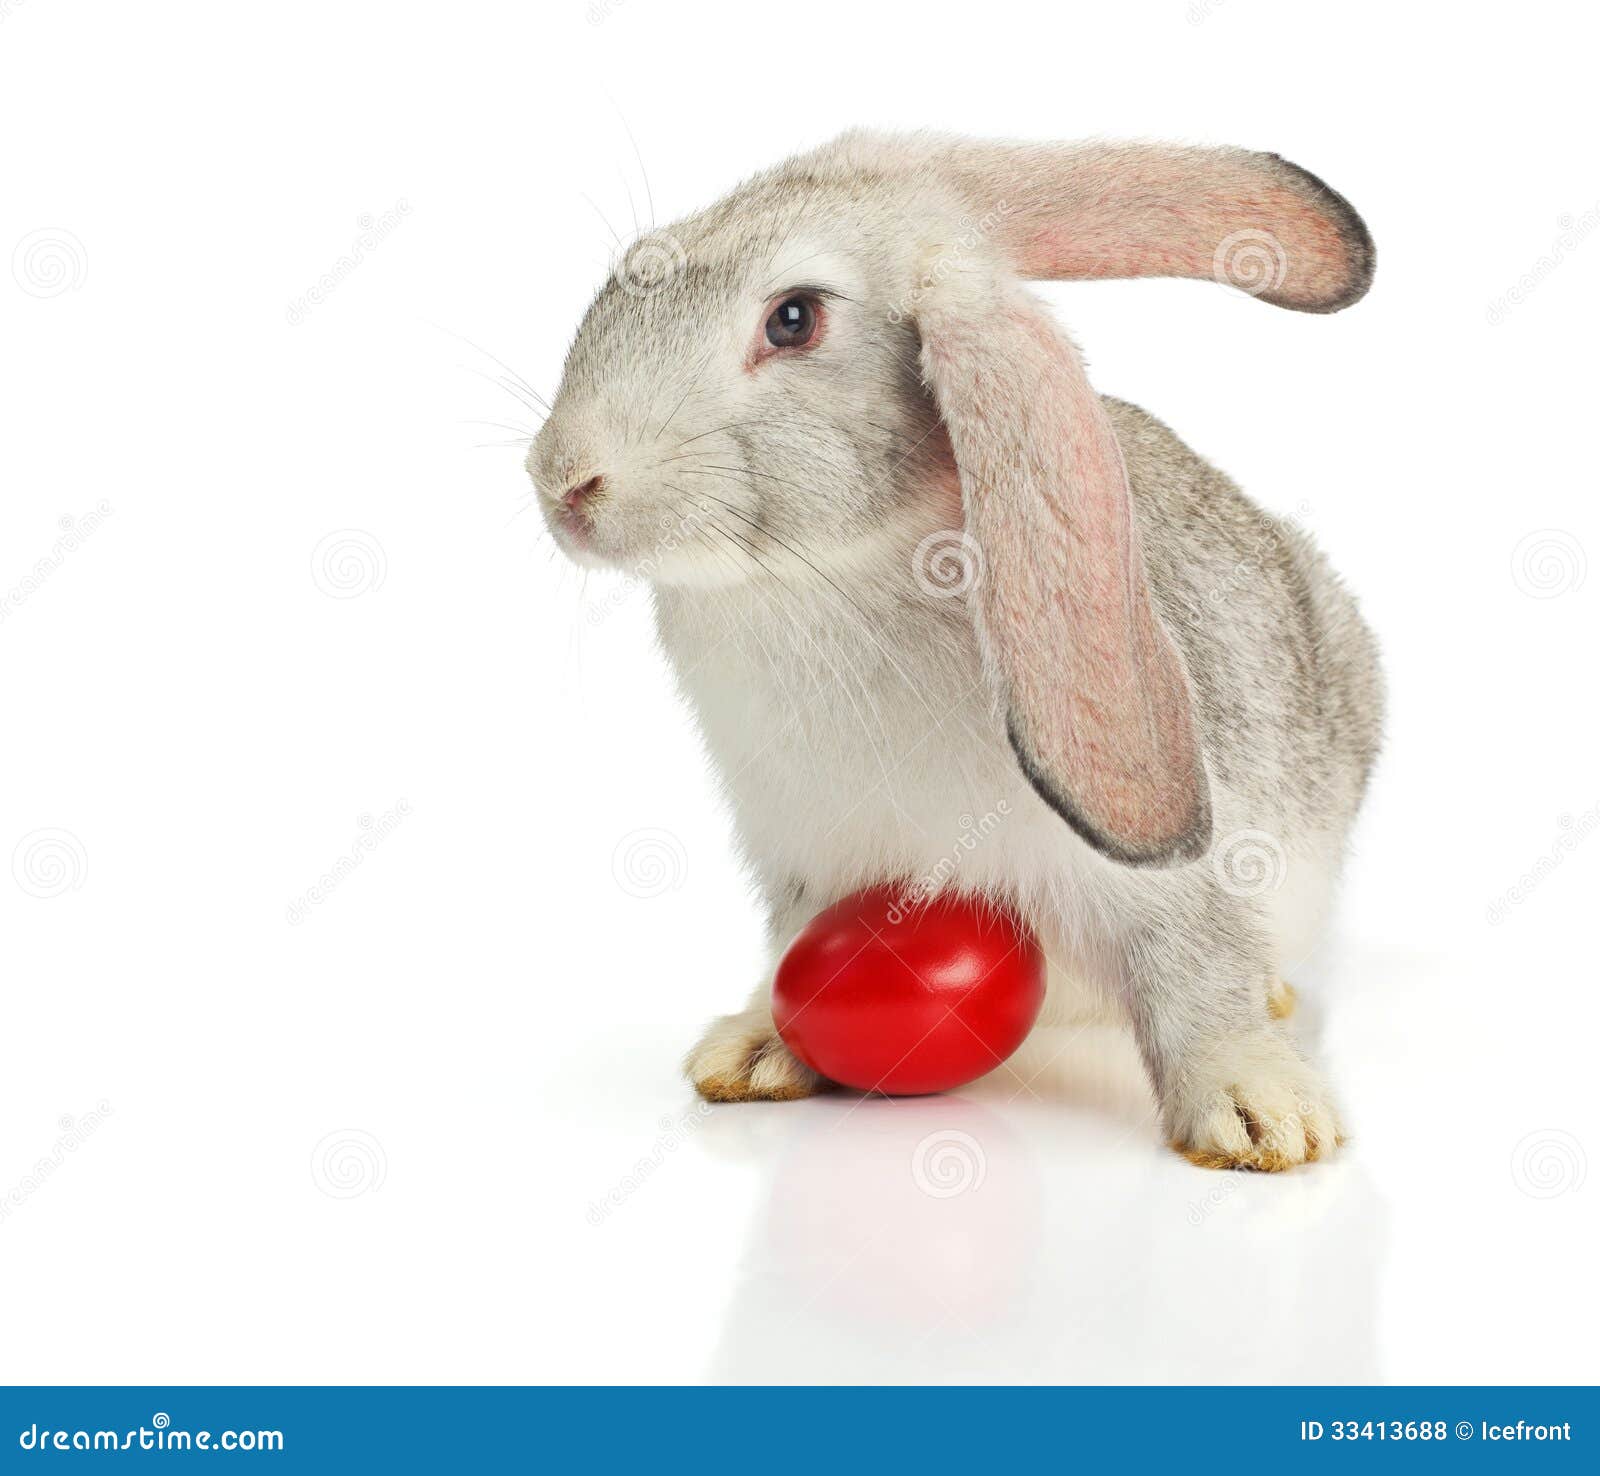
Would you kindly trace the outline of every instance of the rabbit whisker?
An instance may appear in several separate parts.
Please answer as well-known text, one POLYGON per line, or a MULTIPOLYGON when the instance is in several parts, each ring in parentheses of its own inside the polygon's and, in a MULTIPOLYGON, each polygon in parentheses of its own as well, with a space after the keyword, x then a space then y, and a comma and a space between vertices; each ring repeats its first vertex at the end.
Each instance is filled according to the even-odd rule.
POLYGON ((603 212, 590 196, 580 192, 580 196, 590 207, 599 218, 613 238, 619 250, 625 252, 626 248, 622 239, 603 212))
POLYGON ((710 363, 714 353, 709 349, 689 387, 667 418, 657 431, 653 440, 658 442, 665 431, 690 397, 699 386, 710 363))
POLYGON ((542 416, 549 415, 550 408, 534 392, 521 390, 503 378, 494 376, 468 365, 459 365, 467 372, 474 374, 508 393, 527 409, 542 416))
POLYGON ((530 397, 547 413, 551 408, 550 403, 534 389, 532 385, 508 364, 478 344, 453 330, 443 328, 437 324, 431 324, 437 329, 450 335, 482 355, 504 371, 523 393, 530 397))
MULTIPOLYGON (((841 650, 840 655, 846 662, 849 679, 824 648, 814 642, 804 621, 785 620, 786 627, 799 633, 831 671, 837 688, 849 704, 878 763, 886 794, 893 795, 889 782, 890 771, 866 715, 856 701, 853 689, 858 690, 870 709, 879 734, 887 741, 889 735, 888 728, 872 696, 870 688, 860 672, 841 650)), ((786 593, 792 595, 796 592, 755 550, 754 544, 742 535, 735 535, 712 518, 708 523, 726 538, 736 538, 756 564, 771 576, 786 593)), ((771 669, 780 669, 773 661, 769 649, 756 630, 747 624, 747 628, 766 654, 771 669)), ((770 604, 756 585, 747 586, 758 592, 758 597, 770 604)), ((737 509, 728 508, 739 516, 737 509)))

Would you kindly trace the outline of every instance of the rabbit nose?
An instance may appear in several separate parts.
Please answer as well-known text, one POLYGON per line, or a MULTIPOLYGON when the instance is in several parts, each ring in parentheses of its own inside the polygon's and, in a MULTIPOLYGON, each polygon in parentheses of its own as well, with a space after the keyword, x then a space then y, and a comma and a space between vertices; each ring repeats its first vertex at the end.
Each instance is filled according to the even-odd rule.
POLYGON ((599 475, 595 475, 567 490, 559 500, 564 508, 573 512, 581 511, 586 503, 602 490, 603 478, 599 475))

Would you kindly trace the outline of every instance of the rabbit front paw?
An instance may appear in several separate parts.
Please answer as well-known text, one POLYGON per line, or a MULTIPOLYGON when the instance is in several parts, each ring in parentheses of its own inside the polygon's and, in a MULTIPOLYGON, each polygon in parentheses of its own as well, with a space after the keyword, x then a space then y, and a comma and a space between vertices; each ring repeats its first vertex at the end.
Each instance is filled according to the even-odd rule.
POLYGON ((1186 1064, 1164 1102, 1164 1112, 1173 1147, 1201 1167, 1282 1171, 1327 1155, 1344 1139, 1328 1090, 1317 1073, 1281 1031, 1221 1042, 1186 1064))
POLYGON ((712 1102, 726 1102, 794 1100, 812 1095, 823 1086, 823 1079, 795 1058, 778 1036, 768 1013, 763 1010, 722 1017, 715 1021, 687 1057, 685 1071, 699 1095, 712 1102))

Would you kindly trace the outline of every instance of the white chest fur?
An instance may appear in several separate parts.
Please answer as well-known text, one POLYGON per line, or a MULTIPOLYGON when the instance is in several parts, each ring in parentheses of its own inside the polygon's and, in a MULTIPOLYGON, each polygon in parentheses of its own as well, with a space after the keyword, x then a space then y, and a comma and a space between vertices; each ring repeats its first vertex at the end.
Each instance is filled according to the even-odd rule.
POLYGON ((882 595, 863 610, 830 588, 793 593, 662 591, 656 601, 661 640, 698 719, 735 814, 741 844, 758 870, 771 879, 792 878, 825 895, 891 877, 1036 897, 1042 852, 1046 870, 1067 873, 1082 845, 1032 792, 1013 759, 983 674, 968 618, 960 607, 930 610, 913 595, 882 595))

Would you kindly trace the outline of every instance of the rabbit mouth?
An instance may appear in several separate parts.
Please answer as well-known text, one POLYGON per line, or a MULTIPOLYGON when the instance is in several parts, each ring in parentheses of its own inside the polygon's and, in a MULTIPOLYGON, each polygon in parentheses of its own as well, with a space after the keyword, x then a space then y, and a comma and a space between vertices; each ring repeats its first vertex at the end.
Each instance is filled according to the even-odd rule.
POLYGON ((560 551, 582 568, 620 571, 655 584, 679 584, 697 586, 725 586, 749 578, 749 572, 720 552, 709 524, 714 522, 712 504, 700 499, 657 506, 652 510, 617 505, 554 503, 545 505, 546 522, 560 551))
POLYGON ((611 540, 601 533, 594 520, 584 514, 557 507, 546 511, 546 520, 557 546, 566 557, 581 567, 599 570, 629 568, 633 562, 625 554, 611 546, 611 540))
POLYGON ((595 524, 590 514, 583 509, 559 503, 551 512, 551 522, 558 539, 566 548, 587 551, 593 546, 596 535, 595 524))
POLYGON ((615 561, 605 556, 595 521, 586 510, 572 508, 561 504, 544 507, 546 523, 557 545, 566 556, 582 566, 600 568, 613 566, 615 561))

